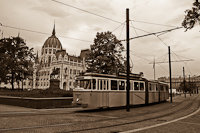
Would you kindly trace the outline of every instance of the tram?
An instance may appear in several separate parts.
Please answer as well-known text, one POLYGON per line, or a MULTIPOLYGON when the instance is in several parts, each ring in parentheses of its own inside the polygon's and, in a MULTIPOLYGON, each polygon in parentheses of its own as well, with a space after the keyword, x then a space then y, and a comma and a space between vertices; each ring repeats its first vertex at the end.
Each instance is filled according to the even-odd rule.
MULTIPOLYGON (((75 78, 76 82, 75 88, 73 91, 73 104, 85 107, 92 108, 108 108, 113 107, 126 106, 126 75, 124 74, 112 75, 107 74, 89 73, 85 73, 82 75, 80 75, 75 78)), ((167 84, 161 82, 148 80, 142 77, 141 74, 130 74, 130 105, 147 104, 165 101, 169 98, 169 89, 167 84)))

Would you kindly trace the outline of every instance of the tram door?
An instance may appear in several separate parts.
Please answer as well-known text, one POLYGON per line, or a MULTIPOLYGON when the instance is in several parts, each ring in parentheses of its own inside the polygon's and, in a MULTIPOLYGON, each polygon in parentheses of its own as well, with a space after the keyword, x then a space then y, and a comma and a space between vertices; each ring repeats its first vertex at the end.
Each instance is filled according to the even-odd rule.
POLYGON ((100 80, 98 81, 99 85, 98 83, 99 97, 99 107, 108 107, 109 105, 109 99, 108 84, 108 80, 100 80))

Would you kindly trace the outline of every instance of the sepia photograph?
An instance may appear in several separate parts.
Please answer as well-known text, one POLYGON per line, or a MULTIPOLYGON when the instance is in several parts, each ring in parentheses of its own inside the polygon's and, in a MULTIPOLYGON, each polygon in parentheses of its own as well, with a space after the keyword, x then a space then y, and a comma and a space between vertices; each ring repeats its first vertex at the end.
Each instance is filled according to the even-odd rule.
POLYGON ((197 133, 200 129, 200 99, 199 94, 200 88, 200 0, 104 0, 0 0, 0 132, 5 133, 136 133, 197 133))

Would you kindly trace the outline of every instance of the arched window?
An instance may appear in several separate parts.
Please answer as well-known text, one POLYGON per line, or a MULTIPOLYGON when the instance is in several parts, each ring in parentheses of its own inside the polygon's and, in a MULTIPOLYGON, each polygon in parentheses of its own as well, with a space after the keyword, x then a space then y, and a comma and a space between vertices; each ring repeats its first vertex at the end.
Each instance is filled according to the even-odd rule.
POLYGON ((49 63, 51 63, 51 56, 49 56, 49 63))
POLYGON ((67 66, 65 69, 65 73, 67 73, 67 66))
POLYGON ((53 54, 57 53, 56 52, 56 49, 53 49, 53 54))

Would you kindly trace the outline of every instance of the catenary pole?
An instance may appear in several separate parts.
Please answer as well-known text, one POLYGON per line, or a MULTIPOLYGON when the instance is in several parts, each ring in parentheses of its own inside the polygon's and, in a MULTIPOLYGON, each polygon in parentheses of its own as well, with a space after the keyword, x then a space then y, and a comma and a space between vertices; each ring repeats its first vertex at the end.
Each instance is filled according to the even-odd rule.
POLYGON ((155 55, 154 57, 154 61, 153 65, 154 71, 154 81, 156 78, 155 74, 156 76, 155 69, 155 55))
POLYGON ((171 76, 171 59, 170 50, 170 46, 168 46, 169 56, 169 70, 170 84, 170 99, 172 103, 172 89, 171 76))
POLYGON ((190 78, 190 74, 189 77, 189 83, 190 95, 191 97, 191 87, 190 78))
POLYGON ((130 110, 130 80, 129 82, 130 78, 129 76, 130 74, 130 67, 129 63, 130 65, 129 60, 129 10, 127 7, 126 12, 126 28, 127 42, 127 89, 126 104, 126 111, 129 112, 130 110))
POLYGON ((183 74, 184 80, 183 78, 184 85, 185 97, 186 99, 186 92, 185 79, 185 71, 183 66, 183 74))

